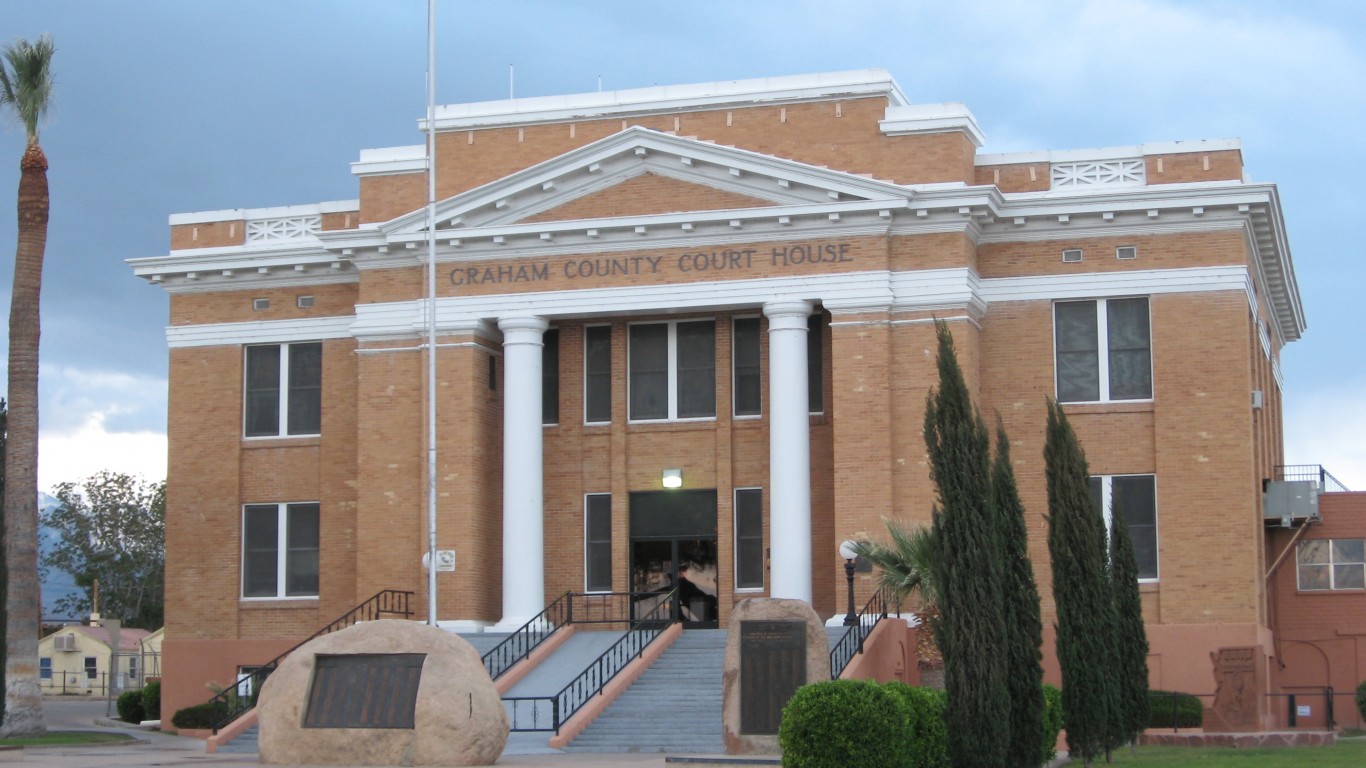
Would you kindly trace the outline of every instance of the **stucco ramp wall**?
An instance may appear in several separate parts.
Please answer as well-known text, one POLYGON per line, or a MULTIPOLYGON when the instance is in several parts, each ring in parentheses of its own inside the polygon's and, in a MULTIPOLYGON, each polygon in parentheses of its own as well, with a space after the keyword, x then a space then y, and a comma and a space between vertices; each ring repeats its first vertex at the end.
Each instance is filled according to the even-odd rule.
POLYGON ((492 765, 502 753, 509 731, 503 704, 477 653, 468 642, 448 632, 407 621, 387 620, 363 623, 315 639, 289 655, 263 685, 258 702, 260 762, 268 764, 435 766, 492 765), (416 694, 413 728, 328 728, 303 726, 318 656, 339 656, 352 654, 425 654, 416 694))

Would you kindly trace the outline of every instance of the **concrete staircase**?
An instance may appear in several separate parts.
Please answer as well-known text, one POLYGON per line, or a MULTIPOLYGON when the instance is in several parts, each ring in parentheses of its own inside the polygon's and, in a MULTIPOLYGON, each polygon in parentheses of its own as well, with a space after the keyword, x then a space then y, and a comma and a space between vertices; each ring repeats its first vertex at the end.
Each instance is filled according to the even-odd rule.
POLYGON ((571 752, 663 752, 693 754, 717 754, 723 752, 721 717, 722 693, 722 671, 726 640, 725 630, 688 630, 625 692, 565 749, 571 752))
POLYGON ((258 738, 259 732, 259 725, 253 724, 232 740, 217 747, 216 754, 255 754, 259 752, 258 738))

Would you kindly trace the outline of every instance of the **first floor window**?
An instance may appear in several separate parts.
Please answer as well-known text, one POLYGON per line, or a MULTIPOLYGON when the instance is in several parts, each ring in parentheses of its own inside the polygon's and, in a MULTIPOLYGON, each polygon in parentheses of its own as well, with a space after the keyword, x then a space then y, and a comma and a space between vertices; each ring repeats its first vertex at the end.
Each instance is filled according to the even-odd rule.
POLYGON ((634 420, 664 420, 715 417, 715 323, 711 320, 631 325, 629 332, 628 355, 629 389, 629 419, 634 420))
POLYGON ((245 375, 244 434, 248 437, 266 437, 320 434, 322 358, 322 346, 320 342, 246 346, 245 375))
POLYGON ((1366 589, 1366 539, 1318 539, 1299 542, 1297 553, 1298 589, 1304 591, 1331 590, 1357 590, 1366 589))
POLYGON ((1114 475, 1110 476, 1094 476, 1089 479, 1091 496, 1102 512, 1108 536, 1113 513, 1122 514, 1132 542, 1140 580, 1154 580, 1158 578, 1158 561, 1155 480, 1154 475, 1114 475))
POLYGON ((1059 302, 1055 303, 1055 355, 1057 399, 1061 402, 1082 402, 1139 400, 1152 399, 1152 380, 1149 305, 1147 298, 1130 298, 1059 302))
POLYGON ((129 677, 130 681, 138 681, 138 656, 129 656, 129 677))
POLYGON ((93 680, 97 678, 97 657, 84 657, 84 666, 85 676, 87 680, 93 680))
POLYGON ((611 421, 611 406, 612 330, 611 326, 602 325, 586 327, 585 335, 585 423, 606 423, 611 421))
POLYGON ((552 328, 544 332, 542 350, 542 425, 553 425, 559 423, 559 330, 552 328))
POLYGON ((257 504, 244 506, 243 541, 242 593, 245 598, 314 597, 318 595, 319 577, 319 503, 292 503, 288 504, 257 504))
POLYGON ((756 488, 736 489, 734 510, 735 554, 735 589, 762 589, 764 585, 763 518, 763 502, 762 489, 756 488))
POLYGON ((585 590, 589 592, 608 592, 612 591, 611 552, 612 535, 611 526, 611 494, 588 494, 585 498, 585 590))
POLYGON ((53 676, 52 658, 48 657, 42 657, 40 660, 40 680, 51 680, 53 676))

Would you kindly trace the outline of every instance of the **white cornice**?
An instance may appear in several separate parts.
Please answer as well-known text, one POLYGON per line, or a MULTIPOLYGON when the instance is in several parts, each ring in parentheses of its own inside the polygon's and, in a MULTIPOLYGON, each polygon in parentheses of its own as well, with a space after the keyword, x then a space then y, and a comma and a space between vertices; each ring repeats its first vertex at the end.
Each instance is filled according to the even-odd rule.
MULTIPOLYGON (((438 106, 435 113, 437 131, 459 130, 697 110, 709 110, 875 96, 885 96, 893 107, 910 103, 889 73, 881 69, 861 70, 608 91, 438 106)), ((419 130, 426 131, 426 119, 418 121, 419 130)))
POLYGON ((350 338, 353 318, 347 316, 178 326, 166 327, 168 347, 175 348, 231 344, 280 343, 328 339, 350 338))
POLYGON ((281 206, 262 208, 231 209, 170 214, 169 219, 169 226, 201 224, 256 219, 354 212, 359 211, 359 200, 352 199, 300 205, 281 206))
POLYGON ((354 176, 362 177, 426 171, 426 145, 409 145, 404 146, 361 150, 358 161, 350 164, 351 170, 354 176))
POLYGON ((883 119, 879 123, 882 134, 894 136, 957 132, 965 134, 973 143, 975 147, 982 147, 986 140, 975 118, 963 103, 944 103, 895 106, 889 106, 883 119))

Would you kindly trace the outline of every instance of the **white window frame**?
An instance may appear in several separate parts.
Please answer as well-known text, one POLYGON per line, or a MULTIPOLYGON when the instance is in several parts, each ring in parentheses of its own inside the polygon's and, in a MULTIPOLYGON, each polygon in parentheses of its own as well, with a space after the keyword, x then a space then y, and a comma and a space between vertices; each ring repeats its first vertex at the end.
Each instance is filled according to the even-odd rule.
POLYGON ((1133 477, 1151 477, 1153 481, 1154 496, 1153 525, 1154 550, 1156 557, 1157 572, 1155 576, 1138 578, 1139 583, 1156 583, 1160 582, 1161 567, 1160 544, 1160 516, 1158 506, 1158 491, 1155 473, 1131 473, 1127 474, 1097 475, 1090 476, 1101 480, 1101 509, 1108 551, 1112 517, 1113 485, 1112 481, 1116 478, 1133 477))
POLYGON ((1336 565, 1358 565, 1357 561, 1338 563, 1334 558, 1334 545, 1335 541, 1362 540, 1357 537, 1340 537, 1328 539, 1309 539, 1299 542, 1296 549, 1296 592, 1320 594, 1343 593, 1354 593, 1359 594, 1363 592, 1363 587, 1337 587, 1336 582, 1336 565), (1320 566, 1326 566, 1329 579, 1329 587, 1322 589, 1304 588, 1300 575, 1300 568, 1305 565, 1320 566), (1299 563, 1299 556, 1300 548, 1312 542, 1326 541, 1328 545, 1328 560, 1324 563, 1299 563))
POLYGON ((40 657, 39 672, 39 680, 51 682, 54 678, 54 669, 52 657, 40 657))
POLYGON ((1154 397, 1132 399, 1110 399, 1108 314, 1107 307, 1110 300, 1146 299, 1148 308, 1149 364, 1149 392, 1156 393, 1152 360, 1152 304, 1150 296, 1120 296, 1090 299, 1062 299, 1054 301, 1052 307, 1053 339, 1053 375, 1054 393, 1060 403, 1071 404, 1100 403, 1129 403, 1152 402, 1154 397), (1057 308, 1058 304, 1079 304, 1093 301, 1097 315, 1098 400, 1063 400, 1058 390, 1059 378, 1058 361, 1057 308))
MULTIPOLYGON (((696 422, 707 422, 716 420, 715 392, 713 390, 713 412, 712 416, 688 417, 678 418, 678 376, 677 327, 680 323, 709 322, 713 323, 713 341, 715 337, 715 318, 700 317, 663 321, 645 321, 629 324, 627 332, 627 358, 626 362, 627 382, 627 421, 631 424, 650 424, 696 422), (648 325, 667 325, 667 359, 668 363, 667 384, 667 416, 662 418, 634 419, 630 415, 631 393, 633 378, 631 374, 630 341, 630 327, 648 325)), ((713 381, 715 386, 716 370, 713 366, 713 381)))
MULTIPOLYGON (((583 500, 583 533, 584 537, 583 558, 583 581, 585 594, 610 594, 612 590, 610 584, 607 590, 596 590, 591 588, 588 581, 590 560, 589 553, 589 497, 604 496, 608 498, 609 512, 609 537, 608 544, 610 549, 612 542, 610 537, 611 493, 585 493, 583 500)), ((609 558, 609 577, 613 575, 610 571, 611 567, 609 558)))
MULTIPOLYGON (((239 600, 244 601, 318 600, 320 595, 286 595, 286 582, 288 577, 287 560, 290 547, 288 539, 289 507, 308 504, 317 505, 319 509, 319 554, 321 558, 321 531, 322 523, 321 504, 316 501, 293 501, 276 503, 268 502, 245 504, 241 505, 239 521, 240 525, 239 542, 240 549, 238 586, 239 600), (248 507, 266 507, 275 506, 277 510, 276 571, 276 591, 274 595, 263 595, 249 596, 245 595, 245 582, 247 566, 246 531, 246 517, 248 507)), ((319 592, 321 592, 322 580, 321 561, 319 567, 319 592)))
POLYGON ((751 420, 764 418, 763 403, 764 399, 763 384, 763 367, 762 340, 764 333, 762 318, 760 315, 736 315, 731 317, 731 369, 729 373, 731 380, 731 395, 732 418, 736 420, 751 420), (739 320, 759 320, 756 342, 758 346, 759 358, 756 362, 760 377, 759 412, 752 414, 738 414, 736 410, 738 406, 738 400, 735 394, 737 381, 736 380, 737 368, 736 346, 734 338, 734 323, 739 320))
POLYGON ((316 437, 320 436, 322 419, 321 414, 322 405, 320 397, 319 410, 319 432, 291 434, 288 432, 290 351, 293 345, 318 344, 320 349, 319 369, 319 379, 322 379, 322 341, 297 341, 272 344, 253 344, 243 346, 242 389, 242 434, 244 440, 272 440, 316 437), (276 433, 264 435, 247 435, 249 416, 248 399, 250 379, 250 368, 249 357, 251 348, 277 347, 280 351, 279 360, 279 383, 276 433))
POLYGON ((610 388, 612 383, 611 378, 612 371, 610 365, 608 373, 609 395, 609 412, 608 419, 596 421, 589 419, 588 409, 589 405, 589 384, 588 365, 589 351, 588 347, 589 341, 589 330, 595 328, 608 328, 609 359, 612 348, 612 326, 609 322, 584 325, 583 341, 583 412, 582 417, 585 425, 606 425, 611 423, 611 416, 612 394, 610 388))
POLYGON ((734 487, 732 497, 732 576, 734 583, 733 592, 738 594, 745 593, 751 594, 764 592, 768 587, 767 569, 764 562, 765 558, 764 536, 763 532, 765 519, 764 512, 763 488, 759 486, 734 487), (738 517, 739 509, 738 500, 740 491, 756 491, 760 491, 760 538, 761 578, 763 583, 758 587, 739 587, 739 576, 740 558, 739 554, 738 517))

